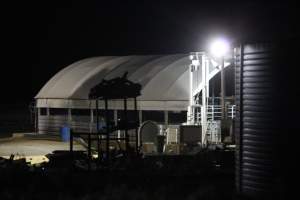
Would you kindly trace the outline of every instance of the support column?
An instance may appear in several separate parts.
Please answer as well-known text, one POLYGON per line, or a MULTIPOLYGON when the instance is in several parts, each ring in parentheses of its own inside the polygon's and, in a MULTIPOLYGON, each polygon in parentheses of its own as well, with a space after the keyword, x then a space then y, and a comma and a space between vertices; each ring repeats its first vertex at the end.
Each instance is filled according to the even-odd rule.
MULTIPOLYGON (((205 69, 206 73, 206 89, 207 95, 206 93, 207 100, 210 96, 209 89, 209 77, 208 79, 209 75, 209 59, 205 56, 203 56, 205 60, 205 65, 206 71, 205 69)), ((208 100, 207 102, 207 106, 209 104, 208 100)))
POLYGON ((106 158, 108 162, 109 160, 109 136, 110 132, 109 127, 109 120, 108 105, 108 101, 105 97, 105 115, 106 131, 106 158))
POLYGON ((202 77, 202 86, 203 84, 202 93, 202 100, 201 113, 201 117, 202 135, 201 140, 202 145, 206 145, 206 139, 205 141, 206 136, 207 122, 207 75, 207 68, 206 64, 207 64, 206 60, 206 56, 202 54, 201 59, 202 77))
POLYGON ((68 118, 67 119, 69 127, 71 128, 72 116, 72 111, 71 110, 73 109, 69 108, 68 109, 68 118))
POLYGON ((167 122, 169 122, 168 117, 168 112, 166 109, 164 112, 164 125, 165 127, 163 128, 167 129, 169 123, 167 122))
POLYGON ((135 146, 136 152, 138 155, 139 151, 139 149, 138 142, 139 144, 138 131, 139 115, 137 108, 137 100, 135 96, 134 100, 134 104, 135 120, 136 125, 135 132, 135 146))
POLYGON ((46 109, 46 113, 49 118, 50 115, 50 108, 48 106, 46 109))
POLYGON ((96 111, 95 115, 96 113, 96 130, 99 135, 99 101, 100 100, 96 99, 95 104, 96 104, 96 108, 95 113, 96 111))
POLYGON ((125 133, 125 141, 126 151, 130 150, 129 149, 129 139, 127 125, 127 120, 128 122, 127 117, 127 100, 128 99, 124 98, 124 117, 125 133))
MULTIPOLYGON (((117 127, 118 123, 118 111, 116 110, 113 111, 114 121, 114 126, 117 127)), ((119 140, 116 140, 120 142, 122 140, 118 139, 121 138, 121 131, 119 130, 117 130, 117 139, 119 140)))
POLYGON ((93 130, 94 120, 94 115, 93 110, 94 109, 90 108, 90 132, 94 131, 93 130))
MULTIPOLYGON (((142 110, 139 110, 139 126, 141 126, 143 122, 142 117, 142 110)), ((138 135, 139 140, 137 141, 139 142, 138 146, 141 147, 142 146, 142 142, 141 135, 138 135)))
POLYGON ((187 124, 193 124, 194 122, 193 117, 194 119, 193 114, 192 105, 194 104, 193 95, 193 67, 192 63, 189 67, 189 77, 190 81, 189 88, 190 92, 189 103, 187 114, 187 124))
POLYGON ((112 111, 114 112, 114 125, 117 126, 118 122, 118 114, 117 110, 112 111))
POLYGON ((139 124, 141 127, 142 122, 143 124, 142 115, 142 110, 137 111, 139 112, 139 124))
POLYGON ((97 136, 96 134, 97 140, 97 146, 98 156, 98 160, 100 160, 101 154, 101 139, 99 125, 99 101, 100 100, 96 99, 96 126, 97 136))
POLYGON ((225 108, 226 105, 225 104, 226 89, 225 86, 225 78, 224 63, 224 57, 222 57, 221 70, 221 116, 222 120, 226 119, 225 108))
POLYGON ((189 104, 190 106, 193 105, 193 65, 190 65, 189 70, 190 84, 190 89, 189 87, 190 91, 190 95, 189 104))
POLYGON ((36 134, 39 134, 39 119, 41 115, 41 108, 36 108, 37 110, 36 124, 36 134))
POLYGON ((215 101, 215 90, 214 92, 215 88, 215 85, 213 81, 212 81, 211 85, 212 83, 212 95, 211 102, 212 100, 212 105, 214 105, 215 101))

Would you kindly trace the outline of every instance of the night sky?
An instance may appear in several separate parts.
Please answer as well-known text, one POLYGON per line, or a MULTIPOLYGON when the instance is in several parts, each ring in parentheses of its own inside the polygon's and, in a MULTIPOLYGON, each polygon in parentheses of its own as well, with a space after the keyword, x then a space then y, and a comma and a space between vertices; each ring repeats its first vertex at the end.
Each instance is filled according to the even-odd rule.
POLYGON ((262 40, 274 37, 287 37, 298 36, 296 31, 297 17, 297 6, 285 1, 216 1, 212 0, 206 1, 190 1, 186 0, 178 1, 157 0, 147 1, 127 1, 123 0, 99 1, 93 0, 71 1, 66 0, 56 1, 10 1, 9 5, 1 5, 2 10, 1 37, 2 61, 1 72, 1 105, 16 103, 28 104, 43 85, 57 72, 62 68, 76 61, 86 57, 110 55, 153 54, 187 53, 192 51, 205 50, 207 41, 215 35, 226 35, 233 43, 237 43, 241 40, 262 40))

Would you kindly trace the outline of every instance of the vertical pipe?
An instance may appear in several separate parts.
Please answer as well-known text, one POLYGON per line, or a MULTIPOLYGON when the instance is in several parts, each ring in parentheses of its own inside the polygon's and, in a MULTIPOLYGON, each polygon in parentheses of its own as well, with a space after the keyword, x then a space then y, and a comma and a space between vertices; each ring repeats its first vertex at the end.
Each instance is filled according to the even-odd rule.
MULTIPOLYGON (((143 121, 142 118, 142 110, 139 110, 139 126, 141 126, 143 121)), ((142 140, 141 135, 138 135, 139 139, 139 144, 138 144, 140 148, 142 145, 142 140)))
MULTIPOLYGON (((117 127, 118 123, 118 111, 116 110, 113 111, 114 121, 114 126, 117 127)), ((119 140, 116 140, 120 142, 120 139, 118 138, 121 138, 120 130, 118 130, 117 133, 117 139, 119 140)))
POLYGON ((98 111, 99 105, 98 100, 97 98, 95 104, 96 102, 96 111, 95 109, 96 113, 96 130, 98 134, 99 132, 99 109, 98 111))
POLYGON ((105 100, 105 115, 106 131, 106 158, 108 162, 109 160, 109 138, 110 140, 109 135, 110 134, 109 130, 110 132, 109 127, 109 120, 108 105, 108 101, 106 97, 105 100))
POLYGON ((91 132, 89 132, 88 135, 88 170, 92 169, 91 168, 91 132))
POLYGON ((189 73, 190 71, 189 75, 190 79, 190 97, 189 102, 190 106, 193 105, 193 68, 192 63, 189 68, 189 73))
POLYGON ((137 108, 137 100, 135 96, 134 100, 134 104, 135 118, 136 127, 135 130, 135 145, 137 155, 139 151, 138 140, 139 142, 138 137, 138 128, 139 118, 139 114, 137 108))
POLYGON ((127 116, 127 100, 125 96, 124 101, 124 118, 125 134, 125 141, 126 151, 130 150, 129 149, 129 140, 128 136, 127 123, 128 123, 127 116))
MULTIPOLYGON (((88 137, 88 166, 90 170, 90 166, 91 152, 91 132, 89 132, 88 137)), ((97 110, 97 107, 96 108, 97 110)))
POLYGON ((205 145, 206 130, 207 126, 207 84, 207 79, 206 74, 207 76, 206 67, 206 60, 205 55, 201 55, 201 59, 202 77, 202 100, 201 119, 202 133, 201 138, 202 142, 202 145, 205 145))
POLYGON ((116 110, 112 111, 114 112, 114 125, 117 126, 118 122, 118 111, 116 110))
POLYGON ((93 127, 94 121, 94 117, 93 108, 90 108, 90 132, 93 132, 93 129, 94 125, 93 127))
POLYGON ((222 120, 226 119, 225 108, 225 98, 226 92, 225 88, 226 90, 225 85, 225 78, 224 63, 224 56, 222 57, 221 72, 221 116, 222 120))
POLYGON ((192 110, 192 106, 194 101, 193 100, 193 66, 194 65, 190 64, 189 69, 189 80, 190 78, 189 89, 190 94, 189 101, 189 105, 187 115, 187 122, 188 124, 192 124, 193 122, 192 117, 193 113, 192 110))
POLYGON ((72 129, 72 113, 71 108, 68 108, 68 116, 67 120, 69 128, 72 129))
POLYGON ((97 136, 96 134, 97 140, 97 146, 98 156, 98 160, 100 160, 101 154, 100 138, 100 134, 99 123, 99 101, 100 100, 96 99, 96 126, 97 136))
MULTIPOLYGON (((203 56, 205 59, 205 66, 206 70, 205 68, 206 74, 206 88, 207 94, 206 95, 207 99, 208 99, 210 95, 209 88, 209 77, 208 79, 209 75, 209 60, 204 56, 203 56)), ((207 105, 209 103, 207 100, 207 105)))
POLYGON ((164 123, 165 127, 163 128, 167 129, 168 127, 169 118, 168 114, 168 110, 165 110, 164 113, 164 123))

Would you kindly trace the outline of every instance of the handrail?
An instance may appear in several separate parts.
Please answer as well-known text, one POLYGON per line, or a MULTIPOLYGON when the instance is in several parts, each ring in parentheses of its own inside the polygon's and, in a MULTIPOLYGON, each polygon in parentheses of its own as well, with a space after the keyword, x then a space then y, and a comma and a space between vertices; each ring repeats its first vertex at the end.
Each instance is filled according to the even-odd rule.
MULTIPOLYGON (((221 118, 221 106, 219 105, 207 105, 207 119, 210 120, 220 120, 221 118)), ((236 118, 235 117, 236 107, 236 105, 227 105, 226 109, 227 111, 227 118, 232 119, 236 118)), ((197 112, 196 117, 196 121, 201 121, 201 113, 199 112, 197 112)))

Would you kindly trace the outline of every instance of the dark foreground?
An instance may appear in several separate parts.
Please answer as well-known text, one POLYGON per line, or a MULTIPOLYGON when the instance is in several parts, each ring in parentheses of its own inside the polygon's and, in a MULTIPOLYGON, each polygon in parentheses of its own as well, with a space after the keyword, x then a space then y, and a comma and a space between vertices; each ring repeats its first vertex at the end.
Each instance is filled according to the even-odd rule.
POLYGON ((233 152, 219 153, 221 152, 210 152, 195 156, 157 156, 123 162, 115 168, 104 168, 94 171, 86 171, 75 167, 65 159, 65 163, 56 167, 51 163, 36 168, 13 164, 0 168, 0 200, 11 199, 15 200, 20 199, 29 199, 33 200, 38 199, 86 200, 99 199, 147 199, 155 200, 166 199, 187 199, 191 200, 196 199, 234 199, 234 179, 233 152))

